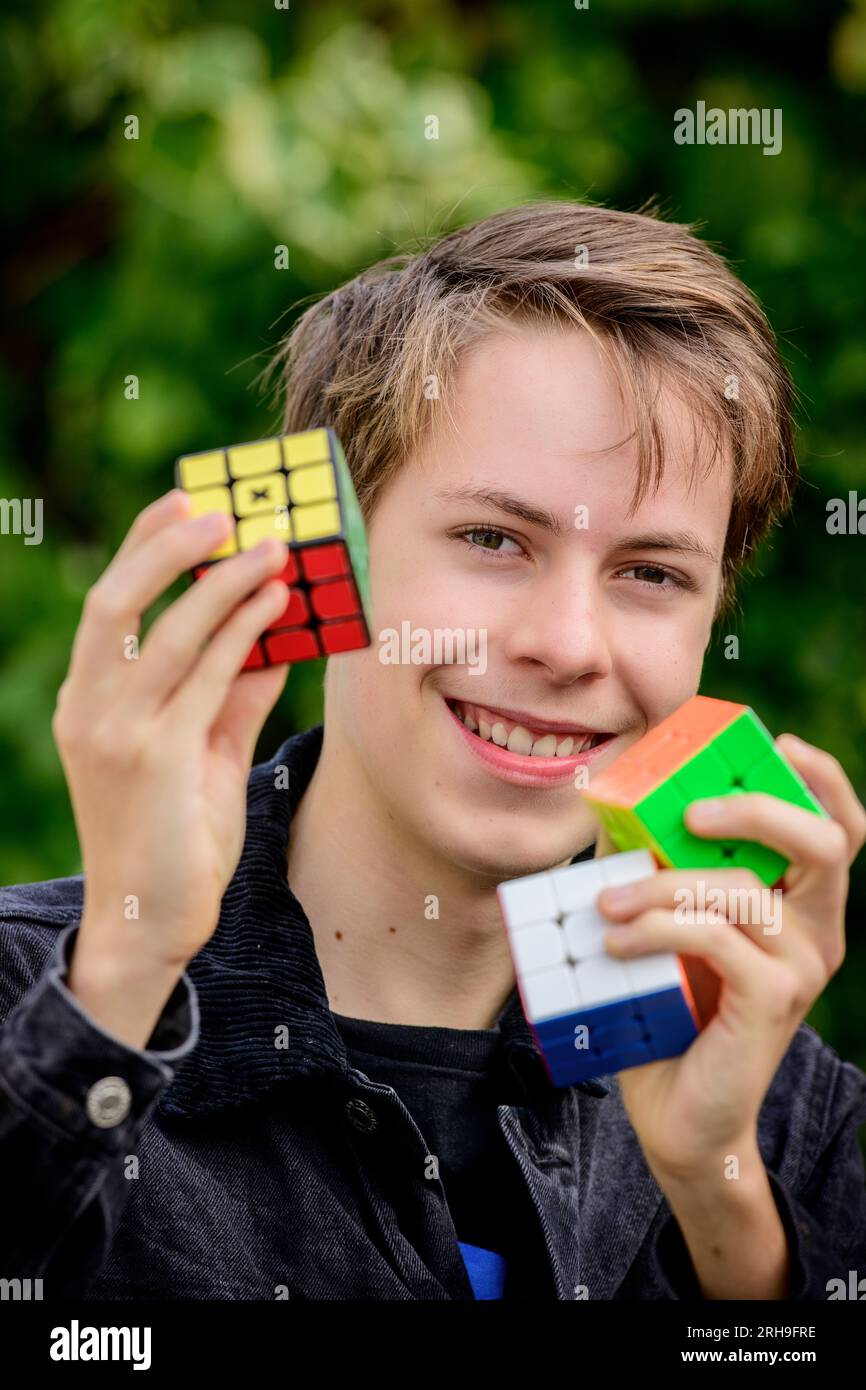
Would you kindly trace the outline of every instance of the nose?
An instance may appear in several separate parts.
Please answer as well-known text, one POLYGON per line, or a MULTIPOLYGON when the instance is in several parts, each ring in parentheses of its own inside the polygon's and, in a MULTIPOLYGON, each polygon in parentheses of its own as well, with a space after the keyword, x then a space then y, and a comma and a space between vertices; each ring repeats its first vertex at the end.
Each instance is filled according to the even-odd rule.
POLYGON ((528 587, 518 601, 515 597, 511 623, 506 619, 508 634, 505 644, 505 654, 509 660, 521 664, 531 663, 545 669, 548 679, 565 687, 587 677, 598 678, 610 675, 612 668, 610 634, 602 596, 587 566, 578 572, 570 565, 567 573, 562 570, 553 571, 528 587))

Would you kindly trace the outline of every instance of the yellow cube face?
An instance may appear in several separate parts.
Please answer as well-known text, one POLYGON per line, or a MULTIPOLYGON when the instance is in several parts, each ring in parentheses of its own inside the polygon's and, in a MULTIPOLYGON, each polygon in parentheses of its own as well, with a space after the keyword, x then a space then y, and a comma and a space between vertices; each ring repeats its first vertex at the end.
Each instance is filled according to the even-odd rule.
POLYGON ((288 485, 289 495, 293 504, 308 504, 335 499, 337 495, 336 481, 333 468, 330 463, 306 466, 292 470, 288 475, 288 485))
POLYGON ((176 463, 176 481, 189 493, 193 517, 216 511, 231 517, 236 525, 232 534, 207 560, 218 560, 255 547, 261 540, 274 536, 285 544, 305 544, 343 535, 337 473, 328 430, 323 428, 289 436, 284 436, 183 456, 176 463))
POLYGON ((301 434, 284 437, 282 441, 285 468, 290 470, 306 464, 324 462, 330 460, 330 450, 327 429, 318 429, 301 434))
POLYGON ((189 494, 191 503, 191 517, 195 518, 213 512, 223 513, 229 516, 233 515, 231 492, 227 487, 215 487, 195 491, 189 494))
POLYGON ((278 470, 283 466, 279 438, 230 447, 227 451, 229 468, 233 479, 248 478, 278 470))
POLYGON ((237 532, 233 532, 221 546, 206 558, 211 561, 227 558, 234 555, 238 552, 237 532))
MULTIPOLYGON (((226 487, 202 488, 189 493, 191 504, 191 517, 195 518, 211 513, 218 512, 233 518, 231 491, 226 487)), ((237 552, 237 540, 233 531, 221 546, 207 557, 210 560, 227 558, 237 552)))
POLYGON ((315 540, 338 534, 340 530, 340 517, 339 508, 336 502, 326 502, 293 508, 291 515, 296 540, 300 542, 315 540))
POLYGON ((196 489, 226 483, 228 479, 225 454, 223 450, 219 450, 181 457, 178 461, 178 473, 180 484, 185 490, 196 489))
POLYGON ((293 539, 292 514, 286 509, 282 512, 271 511, 254 515, 238 520, 237 527, 239 548, 242 552, 252 549, 263 540, 272 537, 289 544, 293 539))
POLYGON ((271 474, 257 477, 235 483, 232 488, 235 512, 238 518, 282 508, 286 510, 288 499, 285 475, 281 471, 271 474))

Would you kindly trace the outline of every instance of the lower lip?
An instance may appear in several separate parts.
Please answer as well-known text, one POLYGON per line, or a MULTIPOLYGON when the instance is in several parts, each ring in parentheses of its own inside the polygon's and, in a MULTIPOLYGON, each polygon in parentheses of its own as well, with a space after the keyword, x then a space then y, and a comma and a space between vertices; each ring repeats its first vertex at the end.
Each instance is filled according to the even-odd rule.
POLYGON ((614 744, 615 737, 576 756, 547 758, 543 757, 530 757, 512 752, 490 741, 484 740, 470 732, 448 705, 443 701, 450 720, 469 751, 499 777, 512 784, 526 787, 547 788, 573 781, 576 769, 590 764, 614 744))

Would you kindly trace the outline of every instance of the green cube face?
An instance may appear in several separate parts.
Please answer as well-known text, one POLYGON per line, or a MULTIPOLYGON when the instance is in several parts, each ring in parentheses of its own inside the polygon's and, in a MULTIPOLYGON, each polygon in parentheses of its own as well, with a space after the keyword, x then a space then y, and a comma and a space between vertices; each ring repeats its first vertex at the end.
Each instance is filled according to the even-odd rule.
POLYGON ((751 710, 744 711, 631 808, 595 802, 595 809, 615 846, 622 851, 648 847, 665 867, 714 869, 737 868, 752 870, 765 885, 772 886, 783 876, 789 861, 779 853, 754 841, 702 838, 691 834, 684 823, 684 810, 694 800, 758 792, 770 794, 824 817, 828 814, 811 793, 802 778, 778 750, 768 730, 751 710))

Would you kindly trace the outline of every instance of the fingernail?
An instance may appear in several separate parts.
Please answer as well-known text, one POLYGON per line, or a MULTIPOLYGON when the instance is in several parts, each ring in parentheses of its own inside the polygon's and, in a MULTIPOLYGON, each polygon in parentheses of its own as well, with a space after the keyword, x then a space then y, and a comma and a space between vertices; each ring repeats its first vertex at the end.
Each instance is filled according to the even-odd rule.
POLYGON ((611 948, 616 949, 620 946, 628 943, 631 939, 629 925, 617 924, 609 928, 606 934, 604 942, 605 948, 609 952, 611 948))
POLYGON ((605 887, 604 892, 605 901, 610 903, 613 906, 625 906, 636 899, 636 891, 632 886, 628 885, 606 888, 605 887))
POLYGON ((803 740, 794 734, 788 733, 787 732, 784 736, 787 742, 799 750, 808 750, 810 746, 803 740))
POLYGON ((722 800, 712 799, 694 803, 688 808, 690 817, 699 822, 709 822, 718 820, 724 813, 725 808, 722 800))
POLYGON ((224 530, 227 519, 222 513, 209 513, 195 519, 195 524, 198 529, 205 533, 217 533, 224 530))

